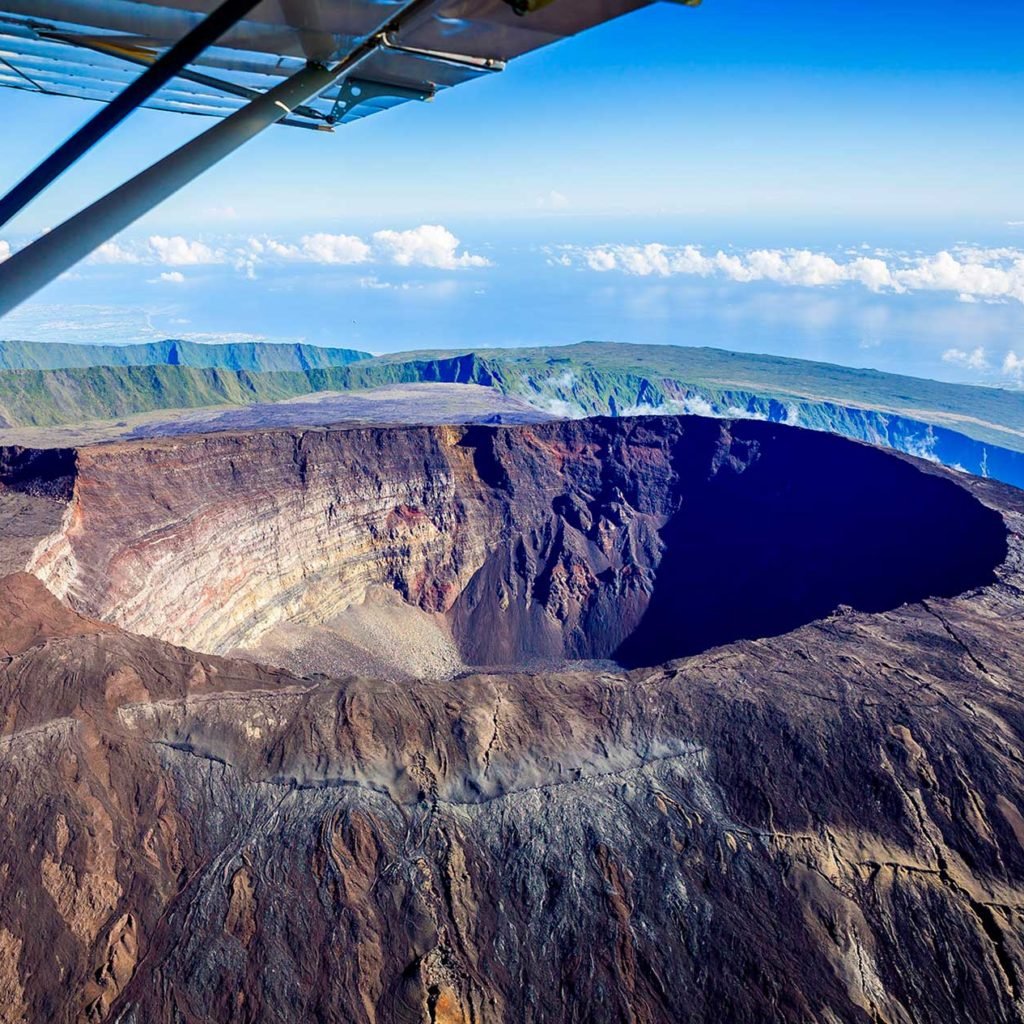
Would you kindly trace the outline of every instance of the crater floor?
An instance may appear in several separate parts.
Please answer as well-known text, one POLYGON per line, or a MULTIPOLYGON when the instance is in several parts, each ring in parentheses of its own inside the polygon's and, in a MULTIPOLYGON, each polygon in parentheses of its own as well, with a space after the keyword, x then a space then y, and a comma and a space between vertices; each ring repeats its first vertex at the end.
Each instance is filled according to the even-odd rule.
POLYGON ((0 518, 6 550, 0 589, 0 774, 0 1021, 361 1021, 910 1022, 1022 1021, 1024 866, 1024 634, 1020 492, 833 437, 767 424, 668 418, 481 427, 289 431, 0 453, 0 518), (290 656, 331 635, 317 676, 223 654, 243 647, 290 656))

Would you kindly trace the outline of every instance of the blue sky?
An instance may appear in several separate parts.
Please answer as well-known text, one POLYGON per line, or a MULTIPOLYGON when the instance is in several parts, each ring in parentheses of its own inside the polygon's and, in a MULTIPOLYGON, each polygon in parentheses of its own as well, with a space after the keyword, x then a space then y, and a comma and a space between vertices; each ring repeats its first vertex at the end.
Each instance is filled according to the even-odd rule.
MULTIPOLYGON (((795 2, 708 0, 696 11, 663 3, 522 59, 499 75, 342 129, 333 137, 276 128, 129 229, 103 260, 82 264, 0 325, 0 334, 98 340, 164 335, 297 337, 382 351, 412 347, 571 342, 585 338, 701 344, 806 356, 954 379, 1018 384, 1024 347, 1024 14, 1020 4, 795 2)), ((15 248, 208 124, 143 110, 0 235, 15 248)), ((0 94, 6 144, 0 147, 0 181, 14 182, 91 111, 87 104, 17 93, 0 94)))

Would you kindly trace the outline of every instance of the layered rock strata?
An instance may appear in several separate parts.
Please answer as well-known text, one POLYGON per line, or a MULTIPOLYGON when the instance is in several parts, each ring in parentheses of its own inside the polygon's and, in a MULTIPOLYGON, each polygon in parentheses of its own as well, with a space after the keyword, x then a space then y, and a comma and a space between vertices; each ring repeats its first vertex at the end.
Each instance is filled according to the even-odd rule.
POLYGON ((950 595, 988 581, 1006 549, 1001 522, 948 477, 863 445, 770 424, 721 422, 684 417, 541 424, 515 427, 368 428, 221 435, 97 446, 50 458, 75 464, 63 527, 39 544, 27 568, 81 612, 136 632, 216 654, 254 644, 278 623, 323 625, 385 590, 418 611, 440 615, 467 665, 521 665, 533 659, 617 659, 629 665, 652 664, 738 638, 778 634, 844 605, 877 611, 926 596, 950 595))

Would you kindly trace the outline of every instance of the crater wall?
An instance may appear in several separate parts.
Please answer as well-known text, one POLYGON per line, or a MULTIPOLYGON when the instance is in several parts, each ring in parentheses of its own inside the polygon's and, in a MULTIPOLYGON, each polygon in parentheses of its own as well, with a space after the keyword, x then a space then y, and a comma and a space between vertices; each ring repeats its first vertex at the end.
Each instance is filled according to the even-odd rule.
POLYGON ((215 654, 255 643, 280 623, 323 624, 385 589, 411 609, 438 615, 468 665, 513 665, 533 660, 614 658, 627 665, 652 664, 741 638, 780 634, 846 604, 874 612, 931 596, 949 596, 988 583, 1007 552, 1003 519, 958 485, 954 474, 839 438, 772 424, 683 417, 642 417, 495 427, 368 428, 228 434, 80 448, 62 526, 36 548, 28 568, 81 612, 130 630, 215 654))

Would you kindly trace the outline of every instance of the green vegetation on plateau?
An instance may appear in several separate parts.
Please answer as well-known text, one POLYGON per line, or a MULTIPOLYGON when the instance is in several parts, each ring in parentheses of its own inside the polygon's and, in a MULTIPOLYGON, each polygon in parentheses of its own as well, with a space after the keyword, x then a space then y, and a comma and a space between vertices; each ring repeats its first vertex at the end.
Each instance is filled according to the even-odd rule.
POLYGON ((79 346, 0 341, 0 427, 51 427, 169 410, 278 401, 323 391, 347 391, 408 382, 473 383, 493 388, 556 416, 623 415, 648 411, 683 412, 784 421, 881 444, 1016 483, 1024 481, 1024 392, 945 383, 782 357, 742 354, 707 348, 590 343, 561 347, 480 350, 475 352, 425 351, 376 357, 346 349, 325 349, 307 345, 203 344, 169 341, 139 346, 79 346))
POLYGON ((0 426, 49 426, 113 419, 154 411, 278 401, 316 392, 362 389, 392 383, 410 383, 448 380, 446 365, 440 369, 418 361, 396 364, 382 364, 370 359, 359 363, 301 371, 252 372, 222 368, 199 368, 176 365, 75 367, 55 370, 0 370, 0 426))
MULTIPOLYGON (((541 402, 566 401, 589 413, 616 413, 638 405, 654 405, 691 396, 752 395, 782 403, 826 403, 907 416, 956 429, 976 439, 1024 450, 1024 392, 949 383, 792 358, 731 352, 714 348, 587 342, 561 347, 478 350, 474 357, 504 392, 541 402)), ((420 352, 384 356, 375 361, 401 364, 411 359, 442 361, 461 354, 454 352, 420 352)))

